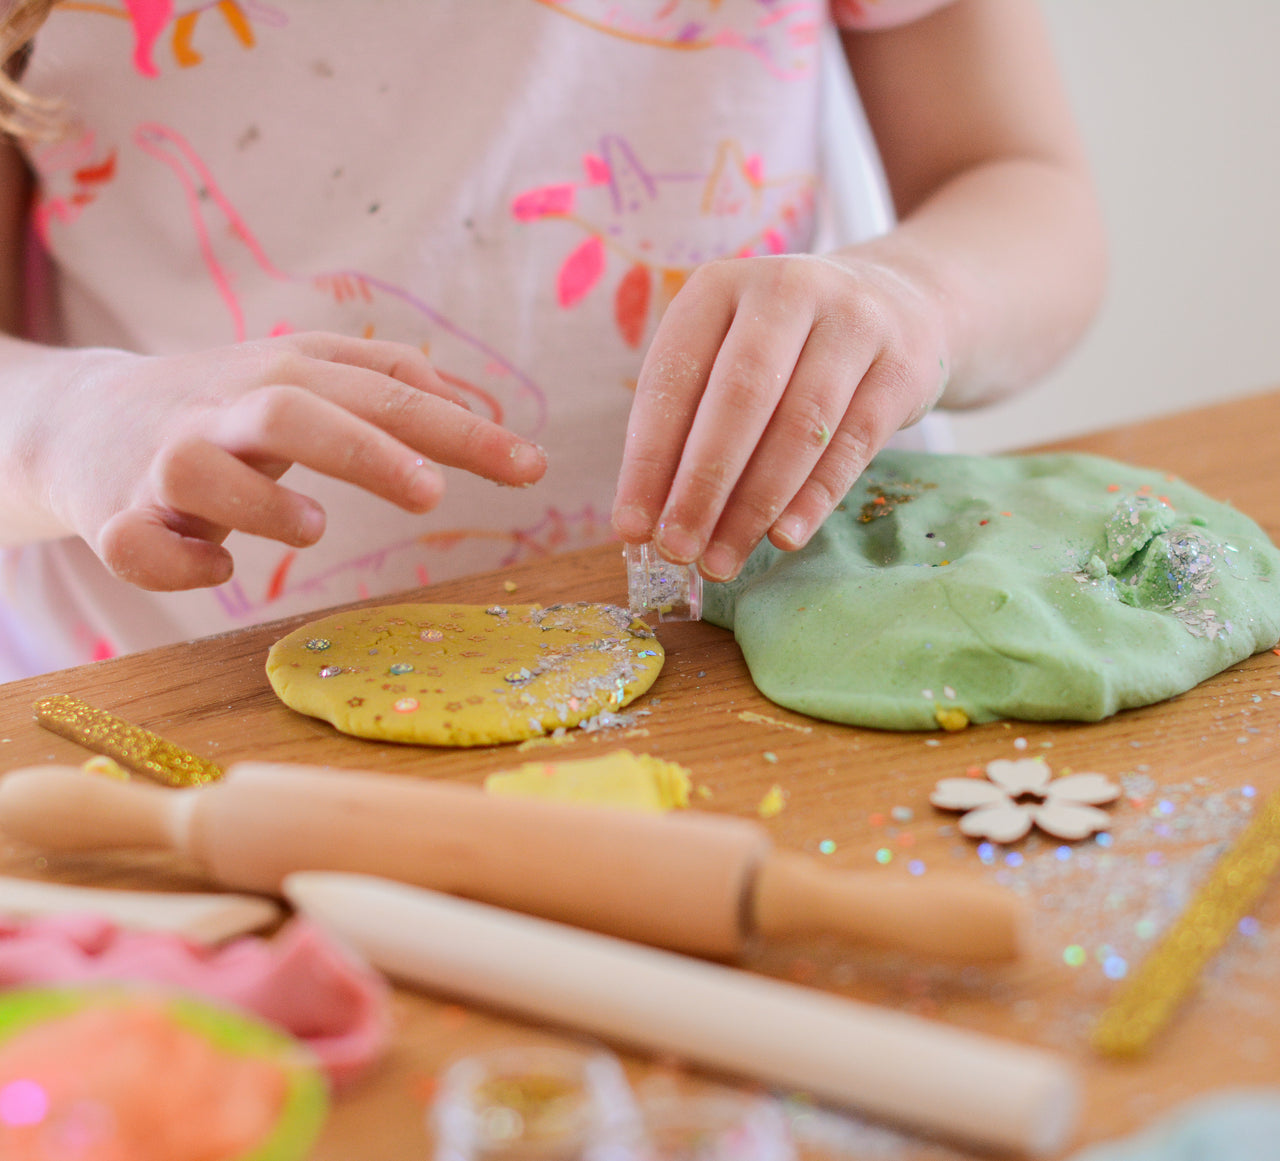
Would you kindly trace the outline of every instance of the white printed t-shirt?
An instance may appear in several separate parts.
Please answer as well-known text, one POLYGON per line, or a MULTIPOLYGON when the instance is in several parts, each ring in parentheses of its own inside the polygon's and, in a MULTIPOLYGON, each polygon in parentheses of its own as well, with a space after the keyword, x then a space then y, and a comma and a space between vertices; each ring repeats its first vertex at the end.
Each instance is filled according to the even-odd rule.
POLYGON ((515 490, 450 471, 444 502, 427 516, 408 514, 353 487, 292 468, 284 482, 317 498, 329 515, 323 540, 304 551, 233 533, 234 578, 218 588, 157 595, 113 579, 79 539, 32 544, 4 554, 5 595, 18 626, 9 668, 52 669, 522 562, 608 540, 611 504, 635 377, 660 312, 692 268, 711 257, 820 249, 881 233, 892 220, 879 166, 831 32, 835 23, 870 26, 915 18, 940 0, 829 4, 821 0, 260 0, 132 0, 121 7, 60 5, 40 32, 23 82, 34 92, 65 98, 76 117, 69 139, 28 151, 41 185, 34 220, 54 263, 59 342, 167 354, 316 328, 419 345, 474 408, 545 446, 550 467, 538 486, 515 490))

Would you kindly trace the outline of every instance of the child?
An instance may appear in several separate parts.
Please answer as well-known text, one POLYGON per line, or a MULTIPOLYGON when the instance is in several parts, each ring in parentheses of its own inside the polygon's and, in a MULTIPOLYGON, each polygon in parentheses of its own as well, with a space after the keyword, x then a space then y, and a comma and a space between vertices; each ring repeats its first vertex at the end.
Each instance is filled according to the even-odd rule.
POLYGON ((10 144, 0 156, 0 310, 11 338, 0 338, 0 527, 7 598, 39 667, 57 667, 389 592, 620 536, 727 579, 765 534, 784 549, 802 545, 881 445, 936 405, 975 406, 1023 387, 1071 346, 1097 305, 1103 260, 1094 194, 1032 0, 386 0, 121 0, 118 6, 19 0, 9 8, 10 59, 10 144), (28 225, 48 265, 17 261, 28 225))

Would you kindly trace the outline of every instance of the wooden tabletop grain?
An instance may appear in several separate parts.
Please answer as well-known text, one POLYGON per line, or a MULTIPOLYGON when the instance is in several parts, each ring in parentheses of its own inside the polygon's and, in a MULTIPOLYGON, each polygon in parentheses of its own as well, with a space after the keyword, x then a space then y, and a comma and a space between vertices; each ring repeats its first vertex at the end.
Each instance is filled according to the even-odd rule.
MULTIPOLYGON (((1031 900, 1035 916, 1031 955, 1016 968, 978 971, 904 962, 826 946, 762 947, 744 965, 757 971, 1050 1049, 1078 1062, 1085 1079, 1085 1104, 1074 1148, 1134 1130, 1197 1095, 1234 1085, 1280 1084, 1280 959, 1269 933, 1280 926, 1280 883, 1212 964, 1191 1001, 1143 1059, 1122 1063, 1098 1058, 1088 1046, 1088 1028, 1264 794, 1280 790, 1280 657, 1265 651, 1177 698, 1097 723, 998 723, 951 734, 890 733, 832 725, 782 710, 756 693, 731 633, 703 623, 658 626, 667 654, 664 670, 629 725, 573 736, 555 754, 582 757, 622 746, 685 764, 698 788, 693 808, 755 817, 775 786, 783 808, 763 821, 779 847, 809 852, 834 867, 878 868, 887 876, 957 868, 994 877, 1031 900), (1008 851, 991 851, 955 834, 953 820, 927 804, 935 782, 998 758, 1039 755, 1060 770, 1098 770, 1124 782, 1110 847, 1030 838, 1008 851)), ((288 760, 472 782, 530 757, 512 747, 447 750, 358 741, 279 704, 263 673, 266 650, 296 619, 0 685, 0 772, 43 762, 79 763, 87 756, 78 746, 35 725, 30 706, 43 695, 72 693, 225 765, 241 759, 288 760)), ((399 1161, 431 1154, 425 1114, 440 1067, 463 1053, 514 1042, 558 1040, 563 1034, 461 1006, 455 999, 398 989, 394 1001, 396 1036, 386 1060, 336 1103, 315 1157, 324 1161, 399 1161)), ((1280 390, 1057 443, 1172 473, 1246 512, 1280 542, 1280 482, 1274 433, 1280 428, 1280 390)), ((621 550, 608 547, 534 561, 497 573, 440 584, 406 595, 411 599, 485 604, 592 600, 627 603, 621 550)), ((52 856, 0 840, 0 873, 87 884, 172 889, 204 887, 187 865, 160 855, 52 856)), ((965 1155, 905 1136, 886 1154, 908 1160, 965 1155)), ((639 1079, 679 1065, 626 1055, 627 1066, 639 1079)))

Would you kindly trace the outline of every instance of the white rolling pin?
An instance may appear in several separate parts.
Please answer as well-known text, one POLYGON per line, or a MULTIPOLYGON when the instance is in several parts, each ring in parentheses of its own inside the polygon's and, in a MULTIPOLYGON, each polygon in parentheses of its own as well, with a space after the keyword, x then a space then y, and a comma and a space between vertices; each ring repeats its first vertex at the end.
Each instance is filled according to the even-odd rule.
POLYGON ((273 901, 259 896, 223 893, 157 892, 79 886, 0 876, 0 914, 25 919, 80 913, 101 915, 119 926, 139 930, 172 932, 198 942, 211 944, 274 925, 284 918, 284 909, 273 901))
POLYGON ((1035 1156, 1056 1152, 1068 1144, 1078 1105, 1077 1077, 1066 1061, 1040 1050, 737 970, 370 876, 331 872, 298 872, 285 878, 285 894, 297 908, 355 947, 371 962, 399 980, 555 1024, 581 1029, 621 1044, 682 1057, 703 1066, 783 1087, 793 1087, 880 1118, 984 1148, 1035 1156))

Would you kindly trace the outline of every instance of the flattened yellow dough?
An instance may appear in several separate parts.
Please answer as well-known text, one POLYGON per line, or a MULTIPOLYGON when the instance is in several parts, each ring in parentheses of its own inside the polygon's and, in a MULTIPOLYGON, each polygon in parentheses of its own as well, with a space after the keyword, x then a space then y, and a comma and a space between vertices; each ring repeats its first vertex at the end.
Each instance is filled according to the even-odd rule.
POLYGON ((481 606, 433 604, 401 604, 353 610, 311 622, 276 642, 267 654, 267 676, 280 699, 294 710, 329 721, 342 732, 372 739, 442 746, 475 746, 518 741, 582 723, 604 711, 616 711, 647 691, 661 670, 665 653, 647 625, 622 608, 605 604, 578 603, 542 607, 537 605, 481 606))
POLYGON ((511 770, 491 774, 484 781, 485 792, 501 796, 540 798, 658 813, 689 806, 690 773, 682 766, 650 755, 637 755, 627 750, 620 750, 596 757, 556 762, 530 762, 511 770))

